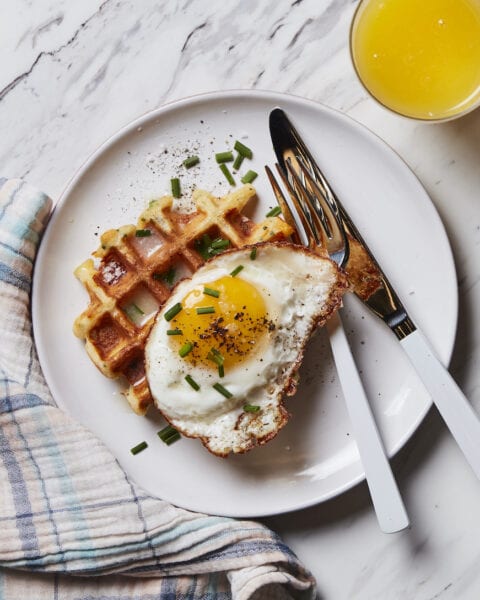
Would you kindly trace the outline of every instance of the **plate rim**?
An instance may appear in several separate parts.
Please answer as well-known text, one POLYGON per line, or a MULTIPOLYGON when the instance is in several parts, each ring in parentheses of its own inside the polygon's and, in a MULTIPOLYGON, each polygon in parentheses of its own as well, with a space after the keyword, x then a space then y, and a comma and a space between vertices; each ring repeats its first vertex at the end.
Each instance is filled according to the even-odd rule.
MULTIPOLYGON (((39 322, 37 295, 39 286, 37 272, 37 267, 41 262, 47 239, 63 206, 68 200, 70 194, 82 177, 96 161, 101 156, 120 139, 145 123, 161 117, 164 113, 197 103, 222 100, 226 101, 240 98, 269 100, 277 104, 287 101, 313 109, 333 114, 364 135, 373 138, 376 144, 382 146, 393 154, 405 173, 414 178, 418 186, 422 190, 431 216, 436 222, 436 230, 442 234, 444 244, 448 252, 448 263, 442 266, 443 270, 449 271, 447 278, 451 280, 456 292, 453 298, 455 311, 451 337, 448 341, 448 347, 446 367, 448 367, 453 354, 458 327, 458 310, 459 306, 458 283, 452 247, 445 226, 435 205, 420 179, 396 150, 375 132, 349 115, 315 100, 289 93, 266 90, 227 89, 200 93, 169 101, 154 109, 145 112, 121 127, 104 140, 82 163, 67 182, 54 205, 37 251, 32 276, 31 309, 33 337, 41 369, 49 390, 57 406, 77 422, 81 424, 70 412, 66 403, 55 397, 46 374, 49 370, 45 368, 38 348, 36 323, 39 322)), ((326 502, 346 492, 365 480, 364 470, 330 492, 285 508, 266 510, 260 512, 214 513, 221 515, 237 517, 266 517, 300 510, 326 502)), ((433 404, 432 399, 426 399, 424 406, 410 427, 406 429, 388 453, 390 458, 396 455, 414 435, 425 418, 433 404)), ((98 435, 89 429, 93 435, 98 435)), ((183 506, 176 502, 176 506, 183 506)), ((196 510, 185 506, 189 510, 196 510)), ((129 474, 132 480, 136 479, 129 474)))

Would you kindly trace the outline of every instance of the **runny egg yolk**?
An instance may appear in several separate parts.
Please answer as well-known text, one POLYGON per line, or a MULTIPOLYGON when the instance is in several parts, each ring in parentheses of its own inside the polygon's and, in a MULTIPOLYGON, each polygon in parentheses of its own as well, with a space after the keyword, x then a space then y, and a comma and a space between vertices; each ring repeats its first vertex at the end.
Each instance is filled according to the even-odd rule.
POLYGON ((189 344, 193 347, 183 358, 188 362, 215 370, 219 367, 212 356, 212 349, 220 355, 225 370, 244 361, 251 354, 261 348, 269 333, 274 330, 275 326, 268 316, 264 298, 252 284, 238 277, 226 276, 204 285, 195 286, 181 301, 182 309, 170 322, 172 328, 180 330, 182 334, 169 336, 169 340, 175 352, 189 344), (209 310, 203 313, 202 308, 209 310))

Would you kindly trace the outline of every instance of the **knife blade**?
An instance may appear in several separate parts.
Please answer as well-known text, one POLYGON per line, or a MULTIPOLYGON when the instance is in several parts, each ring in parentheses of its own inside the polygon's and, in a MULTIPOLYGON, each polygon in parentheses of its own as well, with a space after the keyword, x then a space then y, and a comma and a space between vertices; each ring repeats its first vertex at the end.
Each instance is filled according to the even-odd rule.
POLYGON ((350 255, 345 266, 346 271, 354 292, 376 316, 383 320, 395 335, 438 409, 453 436, 476 475, 480 479, 480 422, 470 403, 450 374, 437 357, 429 342, 412 320, 392 285, 369 248, 343 205, 335 193, 300 135, 281 108, 276 108, 270 114, 270 131, 274 149, 278 163, 287 176, 286 161, 290 161, 291 166, 297 169, 300 159, 308 167, 326 199, 337 206, 345 231, 350 243, 350 255))

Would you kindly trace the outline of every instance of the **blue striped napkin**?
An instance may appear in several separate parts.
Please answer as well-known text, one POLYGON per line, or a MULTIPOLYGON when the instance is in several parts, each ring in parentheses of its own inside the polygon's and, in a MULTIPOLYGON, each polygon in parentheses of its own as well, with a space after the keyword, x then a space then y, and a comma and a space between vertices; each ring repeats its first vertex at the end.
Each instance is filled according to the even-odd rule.
POLYGON ((260 524, 193 513, 173 506, 148 494, 129 480, 112 455, 95 436, 56 407, 41 372, 32 338, 29 301, 33 264, 39 240, 51 209, 49 198, 23 181, 0 179, 0 312, 2 339, 0 350, 1 381, 0 416, 0 600, 36 599, 86 600, 175 599, 210 600, 260 598, 315 598, 315 584, 312 576, 275 534, 260 524))

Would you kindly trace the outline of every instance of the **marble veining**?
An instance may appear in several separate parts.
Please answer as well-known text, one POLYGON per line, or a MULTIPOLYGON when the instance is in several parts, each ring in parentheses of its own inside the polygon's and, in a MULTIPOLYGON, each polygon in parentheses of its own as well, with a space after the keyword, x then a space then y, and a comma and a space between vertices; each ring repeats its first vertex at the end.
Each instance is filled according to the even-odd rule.
MULTIPOLYGON (((356 0, 265 0, 260 2, 205 0, 81 0, 4 0, 0 22, 1 63, 0 76, 0 171, 3 176, 25 177, 56 199, 72 175, 99 144, 135 117, 166 102, 198 93, 222 89, 264 89, 299 94, 345 112, 377 133, 397 151, 422 181, 444 222, 453 249, 458 275, 460 308, 457 340, 451 365, 452 374, 480 412, 480 222, 478 150, 480 135, 480 109, 457 121, 436 125, 417 123, 392 115, 370 99, 355 77, 348 51, 349 26, 356 0)), ((473 600, 480 597, 480 542, 480 483, 474 477, 434 409, 415 436, 392 462, 412 520, 411 529, 390 537, 379 532, 364 484, 325 504, 295 513, 266 519, 316 575, 322 597, 328 600, 453 599, 473 600)))

